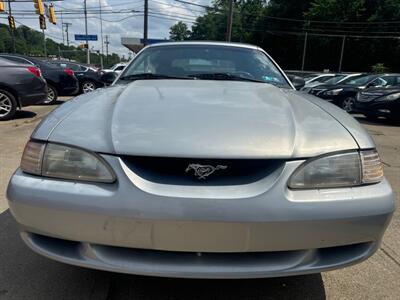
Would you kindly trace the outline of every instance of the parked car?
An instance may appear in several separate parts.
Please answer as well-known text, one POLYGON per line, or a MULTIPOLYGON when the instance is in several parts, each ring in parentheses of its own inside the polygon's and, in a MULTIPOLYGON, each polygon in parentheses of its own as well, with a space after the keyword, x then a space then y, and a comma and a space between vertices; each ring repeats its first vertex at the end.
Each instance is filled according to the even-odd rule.
POLYGON ((43 103, 49 104, 54 104, 57 100, 58 96, 66 96, 75 95, 79 90, 78 80, 74 75, 73 71, 68 68, 62 68, 49 63, 40 59, 22 55, 16 54, 0 54, 0 58, 5 58, 12 61, 23 64, 28 64, 40 68, 42 75, 46 81, 48 89, 47 98, 43 103))
POLYGON ((241 44, 216 42, 170 42, 150 45, 143 49, 109 88, 78 97, 61 106, 36 128, 24 151, 20 167, 11 178, 7 192, 10 210, 20 226, 21 236, 30 249, 49 258, 71 264, 116 272, 157 276, 203 278, 253 278, 315 273, 345 267, 365 260, 377 250, 394 211, 395 195, 383 174, 383 168, 373 140, 356 120, 340 109, 315 97, 297 91, 276 63, 259 47, 241 44))
POLYGON ((392 81, 392 78, 399 76, 396 74, 364 74, 352 77, 347 79, 343 81, 339 84, 329 85, 320 85, 310 90, 309 93, 314 95, 318 97, 331 102, 335 104, 343 109, 348 112, 352 112, 354 105, 356 96, 358 92, 367 88, 372 87, 382 87, 388 85, 388 83, 392 81))
POLYGON ((109 69, 103 69, 102 71, 103 73, 114 72, 118 74, 122 72, 126 66, 128 64, 126 63, 118 63, 116 64, 109 69))
POLYGON ((49 61, 49 62, 63 68, 68 68, 72 70, 79 81, 80 93, 87 93, 92 91, 98 88, 104 87, 104 83, 100 80, 102 75, 100 71, 90 66, 74 62, 58 60, 49 61))
POLYGON ((359 112, 363 114, 369 119, 376 119, 380 117, 384 117, 390 120, 396 121, 400 121, 400 75, 391 77, 392 81, 384 87, 369 88, 358 93, 355 102, 354 111, 359 112))
POLYGON ((335 85, 340 83, 350 78, 357 76, 362 75, 361 73, 356 73, 354 74, 335 74, 337 75, 331 77, 323 82, 315 81, 311 83, 304 85, 306 86, 302 88, 301 91, 308 92, 313 88, 324 84, 325 85, 335 85))
POLYGON ((34 66, 26 64, 25 65, 16 63, 5 59, 0 59, 0 120, 7 120, 13 118, 14 115, 17 109, 22 107, 40 103, 46 100, 47 96, 47 89, 46 82, 42 76, 40 69, 34 66))
POLYGON ((304 77, 305 83, 307 87, 307 84, 310 84, 315 82, 322 83, 336 76, 336 74, 330 73, 321 73, 317 74, 310 74, 304 77))

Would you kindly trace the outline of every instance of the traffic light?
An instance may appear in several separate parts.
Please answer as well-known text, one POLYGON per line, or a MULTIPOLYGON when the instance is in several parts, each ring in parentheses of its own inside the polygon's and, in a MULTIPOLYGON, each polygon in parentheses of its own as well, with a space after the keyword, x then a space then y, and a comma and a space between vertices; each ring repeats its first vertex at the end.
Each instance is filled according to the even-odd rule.
POLYGON ((0 1, 0 12, 4 12, 5 10, 5 5, 3 1, 0 1))
POLYGON ((55 9, 53 5, 51 4, 49 8, 49 22, 55 25, 56 25, 57 19, 55 12, 55 9))
POLYGON ((14 30, 16 29, 15 20, 13 16, 8 16, 9 27, 14 30))
POLYGON ((44 15, 45 11, 44 13, 44 8, 42 0, 33 0, 35 9, 36 9, 36 14, 43 15, 44 15))
POLYGON ((46 20, 44 16, 45 15, 40 15, 39 17, 40 29, 45 30, 46 28, 46 20))

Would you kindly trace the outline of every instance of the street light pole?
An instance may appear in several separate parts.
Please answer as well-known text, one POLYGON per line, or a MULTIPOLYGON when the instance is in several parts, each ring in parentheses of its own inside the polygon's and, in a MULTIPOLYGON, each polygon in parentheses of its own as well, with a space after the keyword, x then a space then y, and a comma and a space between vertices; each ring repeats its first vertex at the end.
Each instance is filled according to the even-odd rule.
POLYGON ((341 72, 342 68, 343 58, 345 45, 346 35, 343 36, 341 51, 339 66, 339 67, 338 71, 341 72))
POLYGON ((144 26, 143 39, 143 43, 145 47, 148 43, 148 0, 144 0, 144 26))
POLYGON ((103 28, 102 21, 103 23, 102 16, 102 6, 101 1, 103 0, 99 0, 100 14, 100 22, 101 38, 101 52, 100 56, 101 68, 102 69, 104 68, 103 63, 104 49, 103 32, 103 28))
POLYGON ((85 24, 86 44, 87 60, 87 64, 90 64, 90 52, 88 38, 88 32, 87 15, 87 9, 86 0, 84 0, 84 8, 85 24))
POLYGON ((233 16, 233 0, 229 0, 229 8, 227 24, 227 28, 226 41, 229 42, 231 41, 232 30, 233 16))
POLYGON ((302 65, 301 70, 304 71, 305 63, 306 52, 307 48, 308 32, 306 32, 305 35, 303 50, 302 65))

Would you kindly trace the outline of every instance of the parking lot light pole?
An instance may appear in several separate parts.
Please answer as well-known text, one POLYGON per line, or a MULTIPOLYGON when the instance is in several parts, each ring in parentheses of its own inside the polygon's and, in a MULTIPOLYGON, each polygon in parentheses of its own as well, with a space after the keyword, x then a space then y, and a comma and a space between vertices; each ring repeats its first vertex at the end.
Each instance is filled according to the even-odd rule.
POLYGON ((307 46, 308 32, 305 33, 304 44, 303 50, 302 65, 301 70, 304 71, 305 63, 305 61, 307 46))
POLYGON ((87 64, 90 64, 90 52, 88 40, 88 32, 87 15, 87 9, 86 0, 84 0, 84 8, 85 24, 86 43, 87 60, 87 64))
POLYGON ((343 36, 341 51, 339 66, 338 72, 339 71, 340 73, 342 69, 342 65, 344 52, 345 45, 346 35, 343 36))
POLYGON ((229 3, 229 9, 227 23, 227 28, 226 41, 229 42, 231 41, 232 32, 233 14, 233 0, 230 0, 229 3))

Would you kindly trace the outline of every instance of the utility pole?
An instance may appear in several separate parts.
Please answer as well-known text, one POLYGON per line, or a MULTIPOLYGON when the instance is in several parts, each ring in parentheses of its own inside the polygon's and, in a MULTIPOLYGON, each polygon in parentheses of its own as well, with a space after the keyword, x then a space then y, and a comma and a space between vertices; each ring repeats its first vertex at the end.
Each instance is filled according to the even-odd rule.
POLYGON ((110 44, 108 37, 110 36, 106 35, 105 37, 106 51, 106 63, 108 66, 108 58, 109 50, 108 46, 109 48, 109 42, 110 44))
POLYGON ((44 56, 47 60, 47 49, 46 40, 45 31, 46 30, 42 29, 43 37, 43 42, 44 52, 44 56))
POLYGON ((63 44, 65 44, 64 33, 64 27, 63 14, 61 9, 61 16, 62 30, 62 36, 63 44))
POLYGON ((103 0, 99 0, 100 16, 100 21, 101 39, 101 52, 100 56, 101 68, 102 69, 104 68, 103 63, 104 49, 103 32, 103 26, 102 21, 103 23, 102 16, 102 6, 101 1, 103 0))
POLYGON ((303 50, 302 65, 301 70, 304 71, 305 64, 305 60, 307 47, 308 31, 307 33, 306 31, 305 36, 303 50))
POLYGON ((87 15, 87 6, 86 4, 87 0, 84 0, 84 8, 85 24, 86 44, 87 60, 87 64, 90 64, 90 52, 88 38, 88 32, 87 15))
POLYGON ((145 47, 148 43, 148 0, 144 0, 144 24, 143 39, 143 43, 145 47))
POLYGON ((345 45, 346 35, 343 35, 343 37, 341 51, 339 66, 339 70, 337 71, 341 72, 343 59, 345 45))
POLYGON ((227 28, 226 41, 229 42, 231 41, 232 31, 233 13, 233 0, 229 0, 229 9, 227 23, 227 28))
MULTIPOLYGON (((10 28, 8 29, 10 29, 10 33, 12 38, 13 49, 13 53, 16 53, 16 45, 14 29, 10 28)), ((8 9, 9 17, 12 17, 11 0, 8 0, 8 9)))
POLYGON ((62 23, 65 28, 66 38, 68 48, 69 46, 69 26, 73 25, 71 24, 73 23, 64 22, 66 23, 62 23))

